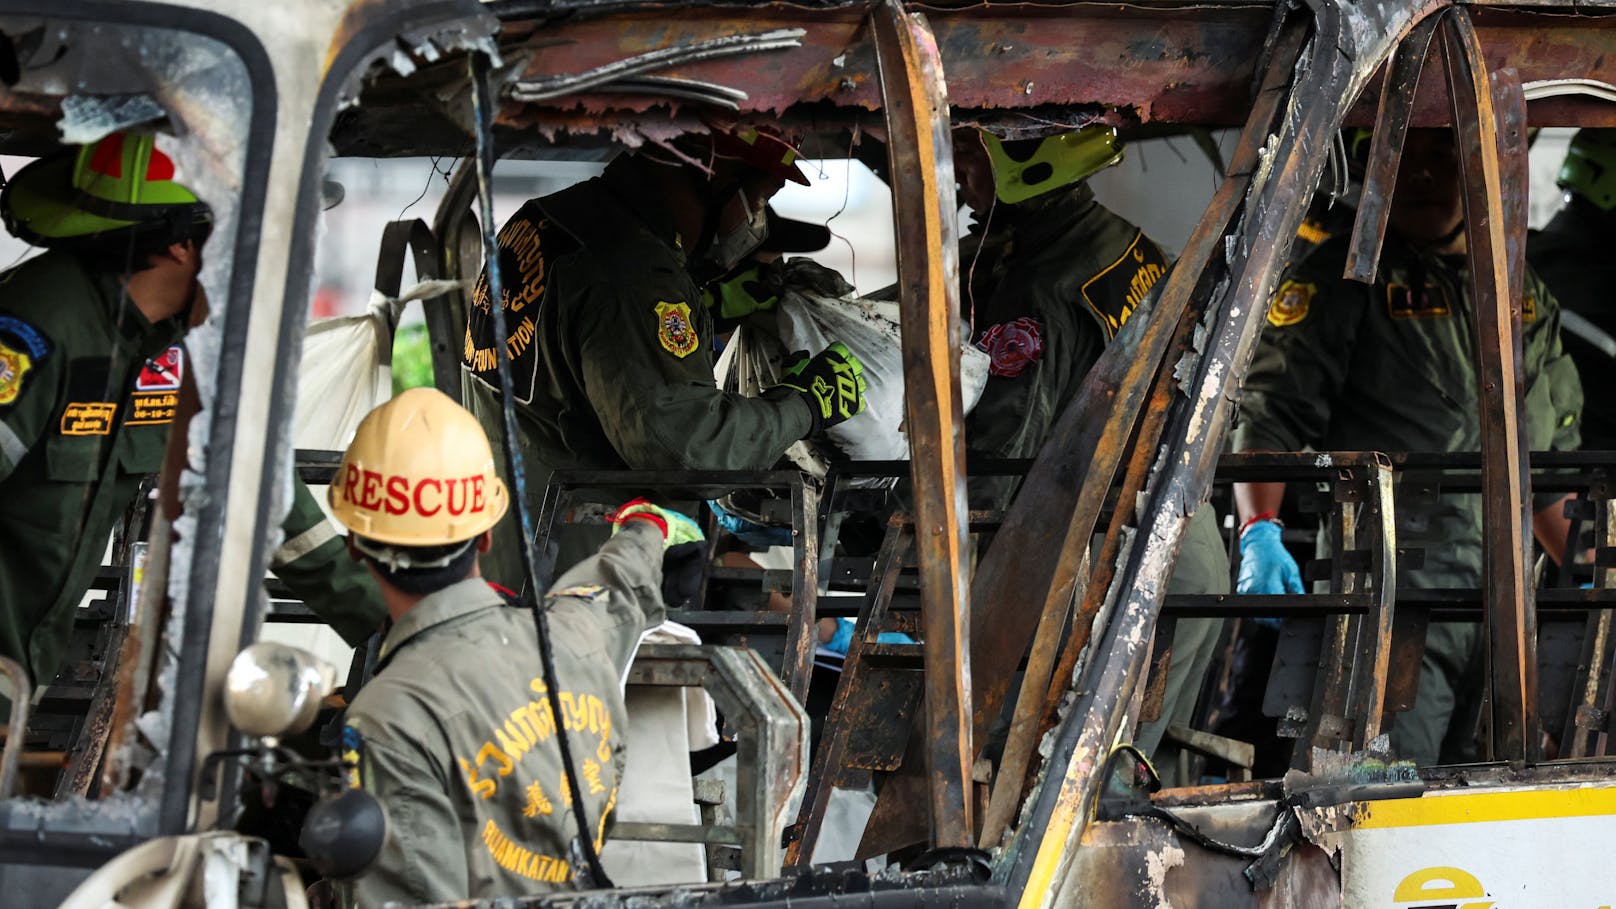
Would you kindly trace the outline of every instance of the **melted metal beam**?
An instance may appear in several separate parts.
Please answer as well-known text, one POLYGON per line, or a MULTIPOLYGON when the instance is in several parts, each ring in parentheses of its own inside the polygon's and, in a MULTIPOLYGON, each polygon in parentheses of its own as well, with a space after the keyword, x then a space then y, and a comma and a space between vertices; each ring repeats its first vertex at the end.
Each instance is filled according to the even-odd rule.
POLYGON ((1408 130, 1421 75, 1440 16, 1432 16, 1420 22, 1400 44, 1390 64, 1390 77, 1384 80, 1355 224, 1344 272, 1346 278, 1368 284, 1373 283, 1386 229, 1404 141, 1408 130))
MULTIPOLYGON (((1142 330, 1125 330, 1108 347, 1056 422, 975 575, 972 591, 971 658, 976 730, 980 736, 1003 707, 1013 671, 1027 652, 1043 612, 1065 608, 1076 588, 1077 572, 1128 441, 1133 437, 1147 392, 1179 328, 1179 322, 1204 271, 1222 245, 1223 235, 1260 163, 1260 149, 1284 98, 1299 38, 1271 67, 1232 165, 1231 177, 1224 181, 1178 262, 1168 273, 1161 296, 1142 330)), ((918 821, 907 807, 916 797, 912 770, 907 766, 883 788, 859 852, 861 857, 916 843, 918 821)))
POLYGON ((1532 760, 1538 753, 1534 606, 1528 563, 1531 534, 1527 447, 1521 418, 1523 390, 1519 366, 1520 276, 1511 274, 1499 141, 1525 144, 1525 103, 1519 88, 1505 93, 1512 103, 1497 107, 1479 42, 1468 11, 1458 6, 1444 15, 1441 36, 1462 180, 1472 302, 1478 341, 1478 384, 1483 458, 1484 632, 1489 667, 1490 757, 1496 760, 1532 760))
POLYGON ((973 841, 970 787, 972 758, 969 596, 965 562, 966 541, 963 410, 959 371, 960 342, 955 191, 948 103, 938 47, 924 18, 905 12, 898 0, 885 0, 870 13, 887 122, 895 223, 906 400, 906 426, 911 448, 925 649, 925 717, 930 736, 927 754, 933 844, 937 847, 968 847, 973 841))

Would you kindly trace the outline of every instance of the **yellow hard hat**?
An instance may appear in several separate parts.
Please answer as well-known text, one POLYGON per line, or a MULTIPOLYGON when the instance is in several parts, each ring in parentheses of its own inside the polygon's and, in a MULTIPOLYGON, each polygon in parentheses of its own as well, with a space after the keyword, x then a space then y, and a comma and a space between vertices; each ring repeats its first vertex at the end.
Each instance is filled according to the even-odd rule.
POLYGON ((506 487, 496 474, 491 447, 481 426, 469 412, 437 389, 415 387, 373 410, 360 424, 327 493, 334 517, 345 527, 366 539, 397 546, 440 546, 472 539, 495 525, 509 507, 506 487))

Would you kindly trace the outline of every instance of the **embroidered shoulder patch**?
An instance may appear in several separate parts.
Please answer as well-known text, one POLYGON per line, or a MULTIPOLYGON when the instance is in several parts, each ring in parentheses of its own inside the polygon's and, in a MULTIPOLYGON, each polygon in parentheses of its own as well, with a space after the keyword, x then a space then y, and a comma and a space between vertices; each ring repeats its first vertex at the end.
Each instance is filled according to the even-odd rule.
POLYGON ((1522 303, 1521 318, 1522 322, 1527 324, 1535 322, 1537 318, 1537 302, 1534 296, 1528 294, 1523 296, 1522 303))
POLYGON ((0 342, 8 342, 8 346, 26 353, 36 365, 46 360, 52 351, 52 343, 44 334, 27 322, 14 316, 0 315, 0 342))
POLYGON ((466 328, 462 346, 462 365, 488 389, 498 390, 498 347, 503 342, 511 359, 511 398, 520 403, 530 403, 535 396, 542 354, 540 326, 545 312, 552 311, 558 303, 549 299, 553 265, 579 248, 566 232, 549 221, 534 199, 508 220, 498 233, 498 263, 502 286, 500 301, 503 309, 504 338, 496 337, 488 270, 483 268, 467 306, 466 328))
POLYGON ((1101 324, 1108 340, 1116 334, 1132 314, 1145 300, 1152 288, 1165 273, 1168 264, 1164 255, 1157 245, 1138 231, 1127 248, 1117 260, 1083 284, 1081 290, 1085 303, 1101 324))
POLYGON ((678 358, 682 359, 695 351, 699 345, 699 339, 691 321, 691 310, 687 303, 677 303, 659 302, 655 308, 658 340, 664 349, 678 358))
POLYGON ((1287 280, 1279 288, 1270 306, 1267 318, 1269 323, 1276 327, 1285 327, 1300 323, 1308 316, 1312 299, 1317 291, 1317 286, 1312 283, 1287 280))
POLYGON ((547 593, 546 598, 572 597, 591 600, 601 599, 606 593, 606 588, 599 585, 579 585, 547 593))
POLYGON ((985 332, 976 346, 990 356, 990 375, 1006 377, 1015 377, 1021 374, 1028 366, 1041 358, 1043 347, 1041 326, 1038 321, 1029 317, 1021 317, 1011 322, 994 325, 985 332))
POLYGON ((1420 319, 1449 317, 1451 310, 1446 290, 1438 285, 1427 284, 1420 293, 1411 293, 1408 286, 1397 283, 1387 283, 1387 305, 1389 317, 1395 320, 1420 319))
POLYGON ((10 405, 16 401, 22 390, 25 377, 31 369, 43 363, 50 355, 51 343, 45 336, 27 322, 12 316, 0 315, 0 406, 10 405))
POLYGON ((174 344, 145 363, 136 379, 134 390, 138 392, 157 391, 176 391, 180 389, 184 370, 184 351, 182 345, 174 344))
POLYGON ((171 423, 177 414, 179 395, 185 364, 184 348, 176 343, 146 362, 137 376, 131 398, 131 408, 125 420, 126 425, 158 425, 171 423))
POLYGON ((0 340, 0 406, 9 405, 15 402, 21 391, 24 378, 31 368, 32 361, 28 354, 10 347, 4 340, 0 340))
POLYGON ((364 756, 363 738, 359 730, 351 725, 344 725, 341 736, 341 749, 340 758, 346 769, 346 776, 349 788, 359 789, 363 788, 362 764, 364 756))
POLYGON ((1297 231, 1297 238, 1309 244, 1320 245, 1330 238, 1330 234, 1320 222, 1311 218, 1304 218, 1297 231))

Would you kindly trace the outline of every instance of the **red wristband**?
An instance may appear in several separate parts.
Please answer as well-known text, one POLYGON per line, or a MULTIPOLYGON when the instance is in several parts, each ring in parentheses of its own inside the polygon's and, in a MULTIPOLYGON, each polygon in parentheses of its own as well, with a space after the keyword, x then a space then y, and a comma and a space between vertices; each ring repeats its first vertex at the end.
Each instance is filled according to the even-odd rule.
POLYGON ((1278 520, 1276 512, 1272 511, 1265 511, 1252 516, 1245 521, 1241 526, 1239 535, 1243 536, 1247 530, 1255 524, 1262 521, 1270 521, 1283 527, 1283 523, 1278 520))

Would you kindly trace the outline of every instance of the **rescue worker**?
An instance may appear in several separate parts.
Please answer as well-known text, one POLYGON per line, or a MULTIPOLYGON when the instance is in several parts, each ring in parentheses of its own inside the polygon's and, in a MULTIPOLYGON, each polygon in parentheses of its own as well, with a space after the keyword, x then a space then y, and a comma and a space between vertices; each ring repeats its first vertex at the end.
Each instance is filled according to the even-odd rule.
MULTIPOLYGON (((1376 283, 1368 287, 1342 279, 1350 235, 1336 236, 1289 265, 1277 290, 1244 385, 1242 415, 1234 435, 1235 451, 1357 450, 1447 452, 1479 450, 1481 440, 1473 308, 1467 274, 1461 188, 1454 139, 1445 129, 1413 129, 1406 139, 1376 283)), ((1431 623, 1426 641, 1415 707, 1395 719, 1390 737, 1396 756, 1422 764, 1473 759, 1481 682, 1481 623, 1431 623)), ((1575 369, 1561 345, 1559 305, 1534 271, 1527 270, 1522 304, 1524 420, 1532 450, 1577 448, 1582 400, 1575 369)), ((1444 495, 1432 502, 1407 493, 1418 485, 1404 477, 1395 504, 1398 545, 1424 549, 1421 568, 1398 567, 1397 589, 1478 588, 1482 564, 1480 497, 1444 495)), ((1239 593, 1303 593, 1300 571, 1281 543, 1278 513, 1285 483, 1236 483, 1235 492, 1241 521, 1239 593)), ((1534 495, 1534 531, 1547 553, 1559 561, 1568 530, 1558 493, 1534 495)), ((1358 131, 1351 145, 1366 151, 1368 131, 1358 131)))
MULTIPOLYGON (((1587 388, 1611 388, 1616 381, 1616 299, 1612 299, 1612 288, 1616 288, 1616 262, 1610 255, 1608 245, 1616 233, 1616 129, 1586 129, 1576 132, 1555 181, 1565 192, 1566 204, 1541 231, 1532 233, 1528 246, 1528 259, 1561 303, 1564 345, 1587 388)), ((1616 451, 1616 399, 1597 394, 1585 400, 1582 424, 1583 448, 1616 451)))
MULTIPOLYGON (((770 132, 747 128, 682 139, 676 150, 710 169, 644 151, 616 158, 601 176, 524 205, 499 231, 499 252, 509 348, 529 498, 537 511, 551 472, 561 469, 740 469, 769 467, 793 443, 854 416, 864 409, 862 364, 838 344, 796 363, 792 378, 756 399, 720 390, 714 384, 713 322, 698 288, 734 267, 765 238, 765 202, 788 180, 806 184, 790 145, 770 132)), ((475 290, 463 352, 468 406, 495 439, 501 423, 487 271, 475 290)), ((491 577, 514 585, 522 564, 516 528, 499 533, 486 565, 491 577)), ((580 527, 561 539, 558 567, 574 563, 599 543, 580 527)))
MULTIPOLYGON (((40 159, 19 170, 0 196, 0 214, 13 235, 47 250, 0 275, 0 652, 27 667, 36 686, 51 683, 60 666, 78 605, 96 574, 110 535, 129 507, 144 477, 158 472, 189 365, 181 340, 185 329, 199 320, 206 304, 196 279, 210 227, 209 208, 174 179, 174 166, 149 136, 118 133, 88 146, 40 159)), ((283 527, 288 542, 275 556, 276 573, 351 643, 360 643, 378 627, 384 614, 378 593, 367 577, 345 558, 342 543, 307 490, 303 488, 283 527)))
POLYGON ((474 417, 439 391, 418 387, 373 410, 360 424, 328 494, 334 515, 350 532, 346 544, 379 583, 393 623, 382 644, 376 674, 347 709, 343 756, 356 765, 354 783, 375 794, 387 810, 389 834, 376 865, 353 884, 356 903, 367 908, 395 900, 411 904, 510 897, 569 887, 577 836, 588 835, 599 850, 614 816, 627 724, 620 684, 643 630, 661 623, 664 611, 659 588, 670 515, 640 499, 623 507, 614 519, 622 532, 559 579, 545 598, 563 718, 551 713, 533 615, 482 577, 478 559, 491 548, 491 530, 508 508, 508 489, 496 473, 489 441, 474 417), (556 735, 566 735, 579 777, 577 794, 567 784, 556 735), (573 798, 581 796, 589 829, 580 832, 573 798))
MULTIPOLYGON (((976 223, 961 255, 965 302, 971 309, 978 347, 990 355, 990 374, 981 398, 966 420, 966 444, 976 457, 1012 459, 1036 457, 1065 406, 1077 395, 1088 372, 1128 319, 1151 304, 1153 289, 1170 264, 1161 249, 1139 228, 1100 205, 1086 181, 1090 175, 1121 160, 1111 127, 1092 126, 1039 139, 1005 142, 986 132, 966 131, 956 134, 956 172, 976 223)), ((1169 756, 1159 745, 1168 724, 1189 725, 1222 625, 1221 619, 1186 619, 1176 622, 1161 717, 1139 726, 1134 741, 1146 755, 1169 756)), ((1230 569, 1212 507, 1202 507, 1188 524, 1168 586, 1168 593, 1228 593, 1230 569)), ((1005 508, 1012 483, 977 478, 971 495, 980 507, 1005 508)), ((1176 760, 1161 759, 1158 770, 1171 785, 1176 777, 1176 760)))

